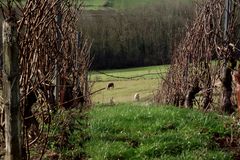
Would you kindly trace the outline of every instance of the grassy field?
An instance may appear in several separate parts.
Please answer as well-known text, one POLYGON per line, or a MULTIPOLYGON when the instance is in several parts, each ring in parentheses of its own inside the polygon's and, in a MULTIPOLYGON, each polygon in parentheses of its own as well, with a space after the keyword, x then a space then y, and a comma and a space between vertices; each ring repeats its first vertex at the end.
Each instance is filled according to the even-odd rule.
MULTIPOLYGON (((109 7, 117 9, 123 9, 134 8, 140 6, 144 6, 153 5, 162 1, 163 2, 167 0, 83 0, 84 3, 87 8, 94 9, 101 9, 103 7, 109 7)), ((191 0, 175 0, 174 3, 180 3, 178 2, 184 3, 188 3, 193 1, 191 0)))
POLYGON ((110 107, 98 106, 90 111, 90 126, 88 132, 91 138, 85 145, 87 154, 94 160, 100 160, 135 159, 139 159, 184 160, 211 160, 209 159, 224 160, 237 159, 238 146, 231 146, 229 138, 236 136, 232 133, 231 122, 232 124, 232 119, 228 117, 223 117, 213 113, 202 113, 198 111, 185 109, 181 109, 174 107, 143 106, 130 104, 122 104, 110 107))
POLYGON ((134 0, 84 0, 84 2, 86 5, 87 6, 103 7, 105 6, 115 8, 122 9, 132 7, 136 7, 136 6, 149 4, 159 1, 157 0, 136 0, 138 1, 134 0))
MULTIPOLYGON (((83 2, 85 7, 91 9, 103 9, 105 7, 109 7, 117 9, 121 9, 134 8, 140 6, 144 6, 151 5, 157 3, 167 1, 165 0, 78 0, 79 4, 81 2, 83 2)), ((194 1, 192 0, 175 0, 174 3, 180 3, 178 2, 184 3, 188 3, 194 1)), ((22 3, 24 3, 27 1, 25 0, 21 0, 22 3)), ((6 3, 7 0, 1 0, 5 3, 6 3)))
POLYGON ((149 67, 143 67, 127 69, 111 70, 102 71, 98 72, 92 72, 90 75, 91 79, 94 83, 94 85, 92 91, 95 91, 102 88, 107 87, 108 82, 113 82, 116 88, 108 90, 106 89, 93 95, 93 102, 94 104, 99 103, 109 103, 111 98, 113 98, 115 103, 126 102, 132 102, 135 93, 139 93, 140 95, 140 101, 143 102, 151 102, 153 95, 154 91, 157 89, 159 82, 160 78, 166 71, 168 67, 168 66, 153 66, 149 67))

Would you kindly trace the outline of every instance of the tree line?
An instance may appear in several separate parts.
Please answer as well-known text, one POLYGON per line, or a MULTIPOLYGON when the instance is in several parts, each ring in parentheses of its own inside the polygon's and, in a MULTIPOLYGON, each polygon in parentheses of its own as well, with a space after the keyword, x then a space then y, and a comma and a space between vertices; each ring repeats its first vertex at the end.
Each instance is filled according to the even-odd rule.
POLYGON ((81 25, 83 32, 93 39, 93 43, 91 51, 91 54, 94 58, 92 66, 95 69, 102 69, 119 68, 143 66, 156 65, 169 63, 171 55, 175 47, 178 44, 181 37, 185 31, 185 24, 193 18, 194 8, 193 3, 180 1, 162 1, 154 5, 144 6, 133 9, 119 10, 117 11, 112 9, 100 10, 90 10, 83 12, 82 18, 85 23, 81 25))

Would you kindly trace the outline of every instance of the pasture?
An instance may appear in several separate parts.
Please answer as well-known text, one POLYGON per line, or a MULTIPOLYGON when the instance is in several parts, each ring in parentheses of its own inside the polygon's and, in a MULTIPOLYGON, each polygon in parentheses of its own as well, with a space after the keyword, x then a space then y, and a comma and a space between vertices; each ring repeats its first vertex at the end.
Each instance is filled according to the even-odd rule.
MULTIPOLYGON (((144 6, 153 5, 160 2, 165 2, 166 0, 132 0, 83 0, 84 4, 84 5, 86 8, 87 9, 104 9, 104 7, 112 8, 117 9, 124 9, 135 8, 140 6, 144 6)), ((192 2, 192 0, 175 0, 174 3, 188 3, 192 2)))
POLYGON ((99 9, 101 7, 110 7, 119 9, 123 9, 132 7, 136 7, 136 6, 149 4, 159 1, 157 0, 134 0, 128 1, 130 0, 84 0, 84 3, 88 9, 88 7, 94 8, 95 7, 99 9))
POLYGON ((108 70, 97 72, 90 72, 90 79, 94 84, 92 90, 93 92, 99 89, 107 87, 108 83, 113 82, 115 86, 114 89, 105 90, 98 92, 92 96, 93 102, 94 104, 101 103, 105 103, 105 104, 109 103, 111 98, 113 98, 115 103, 129 102, 133 102, 133 98, 136 92, 140 94, 140 102, 151 102, 153 97, 154 92, 157 88, 160 78, 166 71, 168 67, 167 65, 159 66, 144 67, 125 69, 108 70))

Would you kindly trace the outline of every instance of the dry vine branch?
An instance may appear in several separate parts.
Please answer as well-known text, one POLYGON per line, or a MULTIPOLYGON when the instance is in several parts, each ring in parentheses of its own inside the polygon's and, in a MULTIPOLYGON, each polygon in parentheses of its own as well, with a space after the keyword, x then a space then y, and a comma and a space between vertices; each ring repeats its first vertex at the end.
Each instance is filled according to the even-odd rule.
MULTIPOLYGON (((21 105, 24 128, 24 144, 26 152, 25 159, 31 159, 30 151, 30 147, 37 146, 39 147, 37 151, 43 156, 46 146, 49 129, 51 122, 51 117, 54 115, 50 112, 60 109, 56 105, 53 93, 54 86, 53 81, 56 75, 55 72, 56 63, 60 64, 60 69, 57 74, 61 75, 61 88, 63 92, 63 95, 72 95, 70 99, 77 99, 72 107, 76 106, 81 102, 76 98, 85 93, 82 102, 86 105, 90 102, 87 77, 87 73, 91 63, 90 52, 91 42, 83 36, 77 38, 78 30, 77 26, 79 14, 81 13, 81 5, 77 5, 76 1, 72 0, 68 0, 61 3, 60 9, 56 11, 58 0, 27 0, 25 4, 23 5, 17 2, 15 3, 18 9, 17 11, 19 20, 18 23, 18 38, 20 54, 20 59, 19 66, 21 73, 20 77, 21 97, 21 105), (57 26, 56 17, 57 13, 62 13, 62 21, 61 26, 57 26), (65 77, 69 77, 70 84, 72 89, 70 93, 65 93, 65 88, 68 88, 65 77), (56 47, 58 46, 57 31, 60 31, 61 37, 60 48, 56 47), (81 41, 81 45, 76 45, 77 41, 81 41), (37 101, 37 105, 32 105, 37 101)), ((1 2, 1 8, 4 15, 8 16, 13 9, 13 3, 9 3, 5 4, 1 2)), ((63 99, 63 103, 68 100, 63 99)))
MULTIPOLYGON (((204 0, 197 7, 195 19, 191 25, 188 25, 188 31, 185 36, 185 37, 179 45, 172 57, 172 62, 169 71, 166 76, 167 81, 163 81, 159 88, 156 98, 157 101, 163 103, 168 103, 180 106, 193 107, 194 101, 198 101, 195 104, 204 109, 211 109, 218 107, 213 104, 220 103, 221 97, 216 95, 220 95, 219 90, 215 90, 215 83, 224 78, 221 76, 224 60, 231 61, 232 59, 236 59, 236 53, 232 51, 228 44, 232 43, 238 45, 237 36, 237 21, 239 14, 234 14, 239 8, 239 1, 234 1, 235 6, 235 10, 232 10, 227 32, 229 37, 227 41, 224 41, 223 36, 223 28, 224 2, 221 0, 204 0), (202 96, 197 96, 198 92, 202 92, 202 96)), ((232 66, 229 66, 232 71, 235 66, 232 62, 232 66)))

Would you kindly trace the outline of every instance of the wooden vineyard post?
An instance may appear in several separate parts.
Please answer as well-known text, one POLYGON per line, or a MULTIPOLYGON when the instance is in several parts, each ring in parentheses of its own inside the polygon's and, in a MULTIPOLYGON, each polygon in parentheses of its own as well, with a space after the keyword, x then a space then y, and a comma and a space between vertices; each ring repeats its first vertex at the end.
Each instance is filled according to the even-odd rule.
MULTIPOLYGON (((236 61, 233 57, 230 61, 229 58, 224 58, 223 61, 223 67, 222 76, 221 78, 223 91, 222 92, 222 102, 221 107, 223 112, 227 112, 227 113, 231 114, 234 110, 231 100, 232 90, 232 71, 235 67, 236 65, 236 61)), ((223 39, 225 43, 229 41, 228 33, 229 27, 230 16, 232 8, 232 0, 225 0, 225 8, 224 27, 224 35, 223 39)), ((228 45, 227 47, 229 47, 228 45)))
MULTIPOLYGON (((59 52, 60 55, 61 53, 60 51, 62 38, 61 35, 61 28, 62 22, 61 5, 61 0, 57 0, 56 11, 56 17, 57 33, 56 32, 57 40, 57 48, 59 52)), ((61 79, 59 74, 60 68, 59 59, 56 59, 55 72, 55 85, 56 85, 55 89, 55 93, 56 103, 58 106, 60 103, 60 97, 61 83, 61 79)))
POLYGON ((20 105, 19 96, 20 92, 19 87, 19 80, 18 51, 17 40, 16 21, 12 16, 9 20, 3 22, 3 94, 5 114, 5 135, 6 151, 5 160, 21 160, 21 133, 20 112, 20 105))

